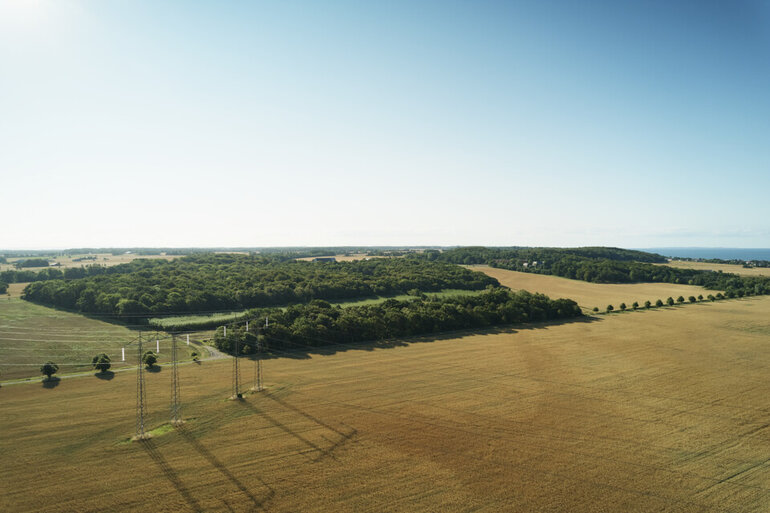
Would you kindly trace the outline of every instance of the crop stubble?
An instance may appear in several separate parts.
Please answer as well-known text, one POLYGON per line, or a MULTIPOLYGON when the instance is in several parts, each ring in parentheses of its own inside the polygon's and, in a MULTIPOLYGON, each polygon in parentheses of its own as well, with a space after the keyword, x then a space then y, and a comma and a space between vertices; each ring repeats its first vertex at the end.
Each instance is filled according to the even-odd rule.
MULTIPOLYGON (((10 511, 95 511, 106 505, 122 511, 145 511, 149 504, 161 511, 539 511, 766 511, 770 500, 770 422, 766 320, 770 311, 770 298, 755 298, 607 316, 591 321, 502 330, 443 339, 416 339, 394 349, 354 349, 299 359, 284 358, 265 362, 267 393, 247 395, 243 401, 227 401, 231 366, 227 361, 180 367, 185 430, 154 438, 149 444, 123 442, 133 432, 135 382, 131 373, 118 373, 113 380, 70 379, 49 390, 35 384, 1 389, 0 444, 6 483, 0 495, 0 509, 10 511)), ((152 426, 167 419, 170 372, 147 373, 152 426)), ((250 362, 244 360, 244 381, 250 377, 250 362)))

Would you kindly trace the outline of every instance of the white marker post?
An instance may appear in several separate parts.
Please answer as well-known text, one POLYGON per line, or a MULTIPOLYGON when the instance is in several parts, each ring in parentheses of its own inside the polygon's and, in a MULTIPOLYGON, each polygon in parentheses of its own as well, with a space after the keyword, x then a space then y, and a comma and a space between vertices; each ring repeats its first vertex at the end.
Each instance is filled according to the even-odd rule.
POLYGON ((189 347, 190 344, 190 341, 189 334, 187 334, 186 337, 186 343, 189 347))
POLYGON ((122 359, 121 361, 125 362, 125 349, 123 346, 122 351, 122 359))
POLYGON ((156 338, 156 353, 160 353, 159 348, 159 340, 160 339, 156 338))
POLYGON ((266 318, 266 322, 265 327, 268 327, 269 325, 269 319, 267 315, 266 318))
POLYGON ((246 326, 245 331, 248 332, 249 330, 249 323, 247 319, 246 324, 246 326))

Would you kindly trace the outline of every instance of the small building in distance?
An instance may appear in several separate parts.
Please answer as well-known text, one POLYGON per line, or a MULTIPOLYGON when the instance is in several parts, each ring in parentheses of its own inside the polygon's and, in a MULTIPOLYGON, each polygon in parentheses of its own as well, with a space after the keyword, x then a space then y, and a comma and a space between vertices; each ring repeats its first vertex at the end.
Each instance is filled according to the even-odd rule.
POLYGON ((312 259, 312 262, 336 262, 336 258, 334 257, 317 257, 312 259))

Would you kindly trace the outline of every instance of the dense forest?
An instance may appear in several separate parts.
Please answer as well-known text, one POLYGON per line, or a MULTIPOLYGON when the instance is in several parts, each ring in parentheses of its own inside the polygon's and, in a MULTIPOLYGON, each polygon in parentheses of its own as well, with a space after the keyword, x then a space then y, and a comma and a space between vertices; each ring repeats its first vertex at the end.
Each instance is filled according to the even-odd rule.
POLYGON ((446 289, 481 290, 490 285, 500 286, 494 278, 450 264, 413 258, 383 259, 349 262, 315 263, 263 256, 234 254, 204 254, 184 257, 170 261, 142 259, 108 268, 96 275, 77 279, 61 279, 33 282, 24 289, 24 300, 90 313, 134 317, 176 313, 196 313, 221 310, 241 310, 249 308, 309 302, 314 299, 334 300, 400 294, 416 289, 425 292, 446 289))
POLYGON ((500 248, 467 247, 441 252, 426 252, 423 257, 433 261, 442 261, 464 264, 487 264, 494 267, 526 272, 553 275, 596 283, 622 283, 661 282, 697 285, 714 290, 723 290, 733 296, 770 294, 770 277, 750 277, 727 273, 677 268, 652 264, 667 260, 660 255, 638 251, 615 248, 500 248))
POLYGON ((258 339, 267 349, 290 350, 300 347, 310 347, 371 341, 463 329, 484 328, 496 325, 574 318, 582 316, 581 309, 574 301, 567 299, 553 300, 542 294, 534 294, 524 291, 515 292, 500 288, 491 288, 480 294, 440 299, 436 298, 416 298, 408 301, 388 300, 380 304, 342 308, 321 300, 315 300, 305 304, 291 306, 286 309, 257 310, 250 312, 250 318, 262 320, 269 314, 269 327, 256 329, 253 322, 250 332, 245 330, 245 325, 232 326, 225 331, 219 327, 214 336, 215 347, 233 354, 237 343, 240 354, 251 354, 255 352, 258 339))

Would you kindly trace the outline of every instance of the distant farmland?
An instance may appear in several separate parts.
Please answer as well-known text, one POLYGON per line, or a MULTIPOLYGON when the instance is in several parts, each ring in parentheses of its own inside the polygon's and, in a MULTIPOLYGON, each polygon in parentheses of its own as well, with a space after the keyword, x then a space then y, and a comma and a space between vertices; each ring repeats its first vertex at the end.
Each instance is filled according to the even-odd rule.
MULTIPOLYGON (((134 374, 119 372, 111 382, 88 377, 63 380, 52 390, 37 384, 6 386, 1 389, 0 452, 3 456, 4 484, 0 492, 0 509, 13 512, 116 511, 261 511, 289 512, 432 511, 569 512, 584 511, 765 512, 770 498, 770 441, 768 433, 770 298, 762 297, 599 317, 596 321, 534 326, 453 337, 412 339, 388 349, 326 349, 308 359, 284 358, 265 362, 266 393, 246 396, 242 402, 228 401, 232 369, 229 361, 180 366, 183 416, 188 419, 182 432, 168 432, 146 444, 126 442, 134 430, 134 374)), ((167 423, 170 371, 147 374, 150 427, 167 423)), ((245 359, 241 374, 249 387, 252 368, 245 359)))
POLYGON ((745 276, 770 276, 770 268, 746 268, 741 265, 727 264, 717 264, 704 262, 680 261, 675 260, 663 265, 685 269, 720 271, 726 273, 732 273, 745 276))
POLYGON ((586 312, 597 306, 602 312, 609 303, 617 309, 620 303, 624 302, 630 308, 635 300, 642 306, 647 299, 654 304, 657 299, 666 300, 669 296, 675 299, 680 295, 684 297, 714 294, 718 292, 695 286, 665 283, 603 284, 592 283, 555 276, 521 272, 483 266, 469 266, 472 270, 480 271, 498 280, 502 285, 515 290, 523 289, 532 292, 539 292, 554 298, 566 297, 575 300, 586 312))

